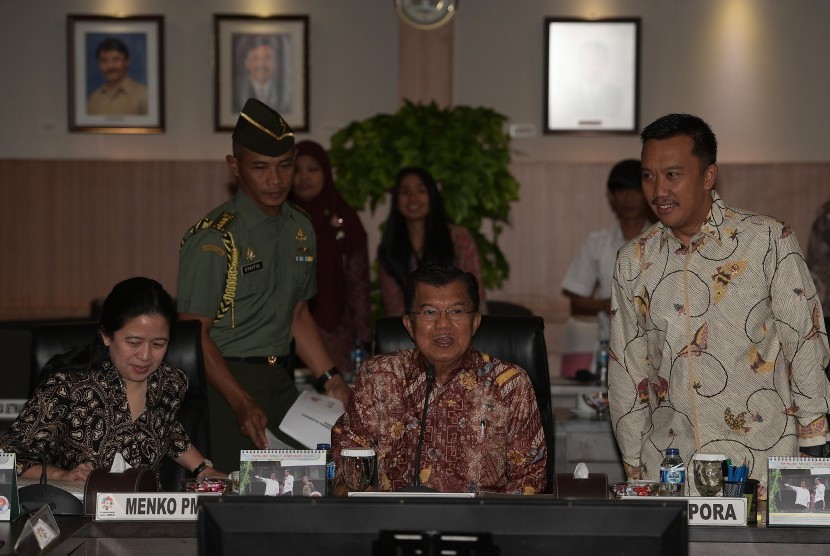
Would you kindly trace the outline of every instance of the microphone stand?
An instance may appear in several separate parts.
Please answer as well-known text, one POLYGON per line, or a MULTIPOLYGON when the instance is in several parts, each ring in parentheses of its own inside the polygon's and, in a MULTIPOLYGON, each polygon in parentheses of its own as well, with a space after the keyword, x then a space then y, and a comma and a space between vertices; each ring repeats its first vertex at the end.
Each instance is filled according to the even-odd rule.
POLYGON ((21 509, 30 512, 45 505, 49 505, 54 515, 83 515, 84 508, 82 502, 71 493, 56 486, 47 483, 47 469, 46 454, 20 454, 21 456, 38 460, 42 468, 39 483, 20 487, 18 493, 21 509))
POLYGON ((435 370, 434 365, 428 364, 426 372, 426 377, 425 396, 422 414, 420 422, 420 427, 418 441, 416 446, 415 463, 415 476, 413 485, 399 490, 399 492, 436 492, 436 490, 422 485, 420 478, 420 462, 424 433, 429 405, 429 398, 435 382, 435 370))

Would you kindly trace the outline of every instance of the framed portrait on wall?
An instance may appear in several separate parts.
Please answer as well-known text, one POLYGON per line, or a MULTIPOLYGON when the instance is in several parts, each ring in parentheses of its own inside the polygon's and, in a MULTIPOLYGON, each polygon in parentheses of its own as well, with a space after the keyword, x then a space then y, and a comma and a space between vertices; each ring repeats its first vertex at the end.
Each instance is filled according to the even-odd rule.
POLYGON ((308 48, 308 16, 276 16, 264 17, 215 14, 214 18, 215 68, 215 127, 217 131, 233 129, 243 105, 248 98, 256 98, 277 111, 295 131, 309 131, 308 48))
POLYGON ((127 133, 158 133, 164 131, 163 38, 163 16, 149 15, 144 16, 116 17, 84 15, 67 15, 69 131, 76 132, 127 133))
POLYGON ((543 128, 546 133, 612 133, 633 134, 638 132, 639 104, 639 32, 640 20, 636 18, 587 20, 564 18, 546 18, 545 23, 546 34, 544 116, 543 128))

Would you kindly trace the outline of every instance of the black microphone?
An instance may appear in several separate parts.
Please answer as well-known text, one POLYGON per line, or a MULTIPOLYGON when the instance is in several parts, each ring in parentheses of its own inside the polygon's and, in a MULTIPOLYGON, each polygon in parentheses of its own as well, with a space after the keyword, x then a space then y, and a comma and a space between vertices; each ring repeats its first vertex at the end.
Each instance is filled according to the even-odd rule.
POLYGON ((44 453, 38 453, 18 452, 16 456, 27 459, 36 460, 41 466, 41 474, 39 480, 39 484, 47 484, 47 455, 44 453))
POLYGON ((20 487, 18 491, 19 504, 22 511, 31 512, 45 505, 49 505, 54 515, 83 515, 84 511, 83 503, 71 493, 56 486, 47 483, 47 457, 45 453, 30 454, 24 453, 17 454, 24 458, 37 460, 41 465, 41 474, 39 483, 20 487))
POLYGON ((430 394, 435 382, 435 369, 433 364, 429 363, 426 370, 426 377, 425 396, 422 414, 420 424, 420 428, 415 457, 415 476, 413 486, 401 489, 402 492, 415 492, 420 491, 435 492, 434 489, 421 485, 420 474, 420 460, 424 433, 428 411, 430 394))

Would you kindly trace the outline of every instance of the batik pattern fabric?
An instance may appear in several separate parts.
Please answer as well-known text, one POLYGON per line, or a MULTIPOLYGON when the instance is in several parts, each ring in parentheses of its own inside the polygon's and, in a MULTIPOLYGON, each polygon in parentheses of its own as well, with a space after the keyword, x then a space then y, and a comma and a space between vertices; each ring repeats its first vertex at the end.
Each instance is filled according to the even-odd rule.
POLYGON ((132 467, 148 467, 157 472, 165 456, 176 459, 190 447, 190 441, 176 415, 188 388, 188 381, 184 372, 164 363, 148 378, 145 411, 133 422, 124 383, 114 365, 107 359, 100 368, 87 371, 58 371, 47 376, 35 390, 8 432, 0 440, 0 450, 18 453, 18 474, 40 463, 25 454, 44 454, 47 464, 68 470, 88 462, 95 468, 110 468, 117 453, 132 467))
POLYGON ((828 345, 820 303, 797 240, 789 227, 773 218, 730 208, 712 191, 713 205, 703 226, 686 247, 660 222, 620 250, 612 290, 609 402, 614 431, 628 476, 657 480, 666 447, 677 447, 686 463, 698 452, 726 454, 734 463, 747 462, 751 476, 766 484, 768 456, 798 456, 800 446, 824 445, 828 432, 826 414, 830 408, 830 387, 824 373, 828 360, 828 345))
POLYGON ((825 315, 830 314, 830 202, 826 202, 823 206, 811 229, 808 243, 807 256, 807 263, 813 277, 823 309, 825 315))
MULTIPOLYGON (((547 484, 545 472, 547 457, 543 430, 534 391, 527 373, 521 368, 471 349, 465 355, 461 364, 444 384, 435 383, 430 395, 420 459, 420 484, 444 492, 491 492, 529 494, 541 493, 547 484)), ((342 483, 341 449, 349 447, 373 447, 378 455, 379 488, 383 491, 394 491, 414 484, 416 452, 426 388, 427 361, 416 348, 391 354, 381 355, 366 362, 358 376, 349 406, 332 430, 338 485, 342 483)))

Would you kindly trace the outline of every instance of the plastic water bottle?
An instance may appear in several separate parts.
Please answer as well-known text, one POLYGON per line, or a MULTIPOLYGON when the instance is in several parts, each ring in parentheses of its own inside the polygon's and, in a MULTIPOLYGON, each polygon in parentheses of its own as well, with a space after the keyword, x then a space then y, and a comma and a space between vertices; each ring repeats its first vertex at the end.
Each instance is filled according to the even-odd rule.
POLYGON ((351 353, 351 357, 353 364, 354 372, 357 373, 360 369, 360 367, 365 359, 366 355, 363 345, 358 337, 355 341, 355 348, 351 353))
POLYGON ((331 445, 327 443, 317 443, 317 450, 325 450, 326 454, 326 496, 333 496, 334 479, 335 473, 335 462, 333 456, 331 445))
POLYGON ((609 342, 603 339, 600 343, 599 349, 597 353, 596 369, 596 375, 598 380, 598 384, 607 388, 608 384, 608 374, 609 352, 609 342))
POLYGON ((683 496, 685 488, 686 478, 686 468, 684 463, 680 456, 678 448, 667 448, 665 457, 660 465, 660 475, 659 496, 683 496))

